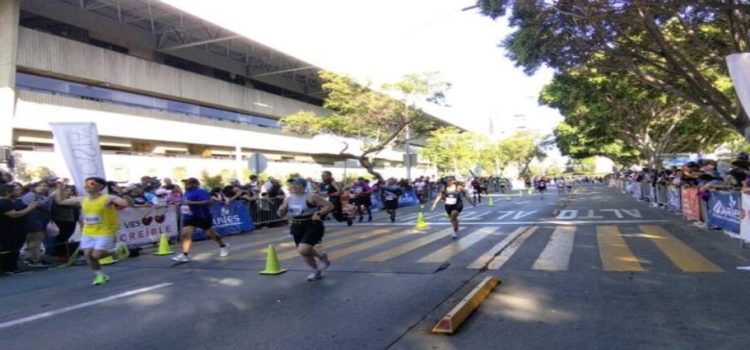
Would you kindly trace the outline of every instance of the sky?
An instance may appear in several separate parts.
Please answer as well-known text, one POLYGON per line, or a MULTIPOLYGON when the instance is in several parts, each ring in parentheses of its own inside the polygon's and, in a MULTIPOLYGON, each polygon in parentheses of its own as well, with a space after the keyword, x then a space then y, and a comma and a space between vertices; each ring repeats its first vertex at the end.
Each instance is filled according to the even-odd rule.
POLYGON ((512 129, 522 121, 528 128, 547 133, 562 119, 555 110, 538 106, 537 99, 540 90, 552 77, 551 70, 543 69, 532 77, 527 76, 508 59, 499 44, 511 31, 504 19, 494 21, 479 14, 477 9, 461 11, 475 4, 475 0, 389 0, 369 1, 343 0, 160 0, 166 3, 280 51, 322 68, 351 76, 361 81, 371 81, 375 87, 382 83, 398 81, 404 74, 438 71, 442 79, 453 84, 447 95, 448 109, 422 105, 427 112, 472 131, 488 133, 491 118, 495 130, 512 129))

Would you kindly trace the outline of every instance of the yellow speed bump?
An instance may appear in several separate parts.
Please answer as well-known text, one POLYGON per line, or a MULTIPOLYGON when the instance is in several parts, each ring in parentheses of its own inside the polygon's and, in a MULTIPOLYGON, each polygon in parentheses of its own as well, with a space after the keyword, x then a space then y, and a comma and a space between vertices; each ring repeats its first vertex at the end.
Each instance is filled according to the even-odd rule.
POLYGON ((459 327, 468 317, 494 289, 501 281, 497 278, 492 276, 488 276, 481 281, 467 296, 434 326, 431 333, 454 334, 459 327))

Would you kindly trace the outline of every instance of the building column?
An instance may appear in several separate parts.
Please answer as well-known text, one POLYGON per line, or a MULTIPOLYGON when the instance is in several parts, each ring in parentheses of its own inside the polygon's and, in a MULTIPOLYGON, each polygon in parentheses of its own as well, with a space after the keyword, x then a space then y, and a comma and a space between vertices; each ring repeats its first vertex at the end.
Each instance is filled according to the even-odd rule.
POLYGON ((4 156, 9 155, 13 144, 13 121, 16 101, 15 90, 16 61, 17 55, 19 26, 20 8, 21 0, 0 0, 0 49, 0 83, 0 168, 7 168, 7 161, 4 156))

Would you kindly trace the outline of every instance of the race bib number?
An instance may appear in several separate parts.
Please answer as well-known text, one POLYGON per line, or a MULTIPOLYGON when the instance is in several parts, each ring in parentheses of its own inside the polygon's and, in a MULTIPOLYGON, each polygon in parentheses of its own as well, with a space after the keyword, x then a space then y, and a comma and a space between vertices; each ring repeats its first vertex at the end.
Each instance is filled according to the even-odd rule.
POLYGON ((303 210, 302 206, 296 205, 294 206, 289 206, 289 211, 293 216, 297 216, 301 215, 303 210))
POLYGON ((448 205, 455 205, 457 202, 457 198, 451 197, 449 197, 445 199, 445 204, 448 205))
POLYGON ((84 223, 87 225, 98 225, 102 223, 102 220, 100 216, 98 215, 85 215, 84 218, 84 223))
POLYGON ((357 188, 354 188, 354 193, 357 194, 361 194, 363 191, 363 189, 359 187, 355 187, 357 188))
POLYGON ((389 201, 395 200, 396 198, 392 195, 386 195, 385 199, 389 201))
POLYGON ((187 205, 181 205, 180 208, 181 214, 184 215, 188 215, 188 216, 192 215, 192 212, 189 206, 187 205))

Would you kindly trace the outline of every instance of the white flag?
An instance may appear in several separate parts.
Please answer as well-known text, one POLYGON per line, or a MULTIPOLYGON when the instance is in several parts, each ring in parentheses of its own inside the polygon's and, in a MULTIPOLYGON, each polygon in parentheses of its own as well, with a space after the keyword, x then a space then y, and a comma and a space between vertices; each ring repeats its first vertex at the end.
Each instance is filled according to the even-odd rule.
POLYGON ((735 90, 746 114, 750 117, 750 53, 737 53, 726 56, 726 59, 730 76, 734 84, 735 90))
POLYGON ((85 179, 89 177, 97 177, 106 178, 101 154, 101 149, 98 138, 97 128, 95 123, 50 123, 50 127, 56 144, 56 149, 60 152, 64 159, 78 191, 83 191, 83 184, 85 179))

